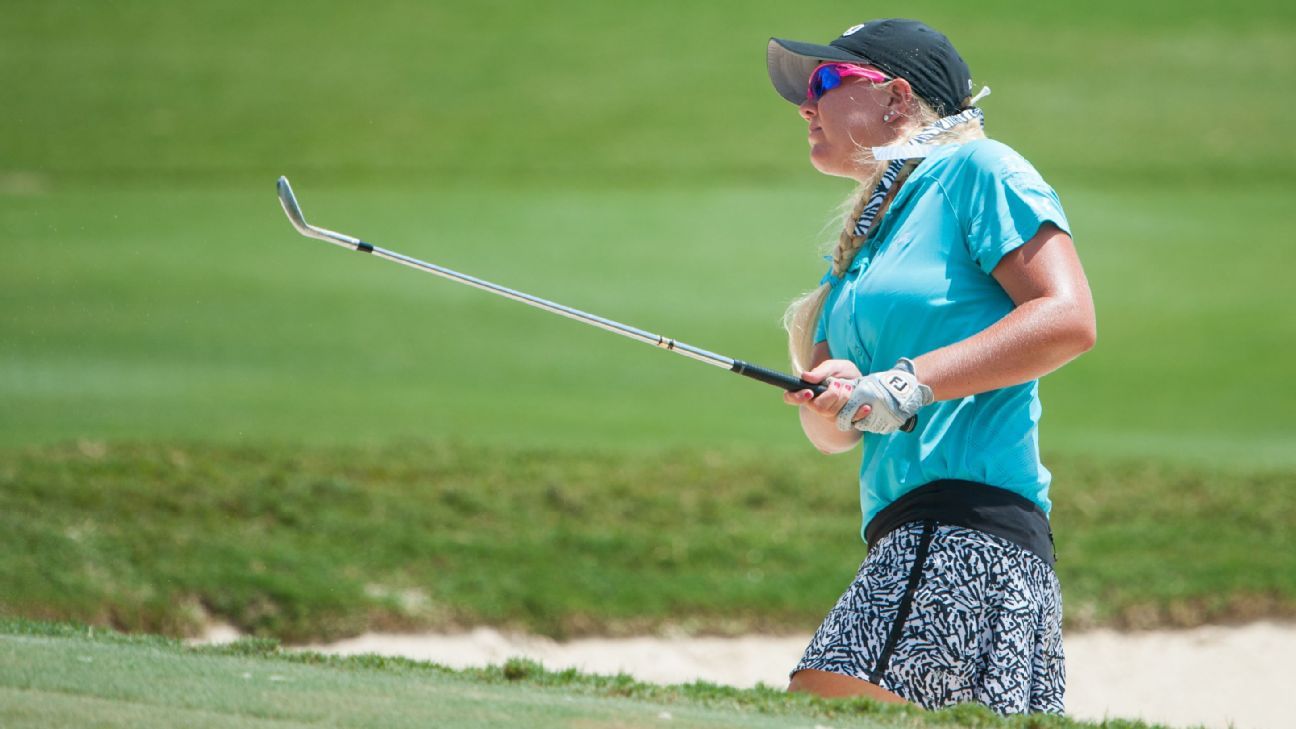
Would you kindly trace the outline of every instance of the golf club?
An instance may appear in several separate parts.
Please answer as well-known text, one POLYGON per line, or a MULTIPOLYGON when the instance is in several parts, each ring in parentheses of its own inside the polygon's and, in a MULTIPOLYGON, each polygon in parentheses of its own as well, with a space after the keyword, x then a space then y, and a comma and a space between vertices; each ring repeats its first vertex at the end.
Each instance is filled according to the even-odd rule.
MULTIPOLYGON (((277 180, 278 195, 283 208, 294 228, 303 235, 325 241, 354 251, 366 253, 499 295, 673 352, 790 391, 809 389, 817 396, 828 389, 822 384, 814 384, 787 374, 721 355, 646 331, 505 287, 376 246, 351 236, 308 224, 285 176, 277 180)), ((910 419, 901 429, 906 432, 912 431, 917 417, 910 419)))

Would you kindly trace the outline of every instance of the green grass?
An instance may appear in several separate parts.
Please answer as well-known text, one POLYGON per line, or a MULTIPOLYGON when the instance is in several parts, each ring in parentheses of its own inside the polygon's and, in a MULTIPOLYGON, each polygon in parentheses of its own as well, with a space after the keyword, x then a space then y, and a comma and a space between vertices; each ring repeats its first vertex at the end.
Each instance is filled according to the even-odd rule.
POLYGON ((421 726, 490 727, 803 727, 812 722, 864 729, 919 729, 949 727, 972 729, 1140 729, 1144 723, 1115 720, 1093 723, 1052 716, 1000 718, 981 707, 966 705, 935 712, 879 704, 865 700, 822 700, 761 687, 744 691, 700 683, 664 687, 635 682, 626 676, 600 676, 546 671, 535 663, 513 660, 500 667, 455 671, 431 664, 371 656, 341 658, 279 652, 271 642, 247 642, 217 649, 192 649, 155 637, 122 635, 77 626, 0 620, 0 722, 7 727, 93 726, 102 727, 281 727, 314 726, 399 728, 421 726))
MULTIPOLYGON (((291 174, 311 219, 433 261, 717 351, 777 367, 785 361, 778 319, 785 302, 819 279, 827 213, 846 188, 809 170, 800 120, 768 87, 761 56, 767 35, 825 39, 859 18, 834 3, 659 3, 641 6, 503 2, 450 6, 406 2, 365 9, 237 2, 205 8, 136 2, 88 5, 57 0, 25 4, 0 27, 0 61, 10 113, 0 116, 0 231, 13 253, 0 268, 0 446, 93 439, 316 444, 415 438, 621 448, 690 444, 796 450, 802 437, 771 391, 675 357, 462 287, 305 240, 291 232, 270 193, 276 175, 291 174)), ((1296 147, 1274 143, 1294 109, 1285 70, 1296 64, 1296 14, 1289 3, 1250 3, 1245 12, 1204 2, 1179 3, 1172 15, 1115 2, 1062 5, 920 2, 905 10, 949 31, 994 94, 987 103, 991 134, 1021 149, 1061 191, 1096 295, 1100 335, 1097 349, 1045 381, 1044 447, 1051 453, 1155 458, 1242 467, 1296 467, 1296 391, 1287 387, 1296 314, 1286 295, 1287 203, 1296 188, 1296 147)))
MULTIPOLYGON (((107 5, 53 0, 22 4, 0 31, 0 62, 11 112, 0 119, 0 158, 7 169, 49 184, 256 183, 286 171, 339 182, 397 176, 407 180, 649 181, 674 187, 678 182, 813 176, 805 164, 802 130, 790 106, 773 94, 763 68, 765 40, 772 35, 825 42, 869 12, 825 0, 694 3, 677 0, 634 6, 555 0, 542 6, 511 0, 455 5, 395 2, 364 8, 241 0, 201 8, 135 0, 107 5)), ((1296 149, 1274 142, 1292 108, 1290 84, 1296 11, 1279 0, 1248 3, 1245 11, 1198 0, 1176 3, 1174 11, 1108 0, 1076 6, 989 1, 971 5, 944 0, 908 3, 906 12, 948 32, 978 79, 996 89, 986 106, 995 133, 1019 145, 1049 173, 1082 176, 1103 185, 1116 178, 1152 185, 1254 181, 1292 183, 1296 149)))
MULTIPOLYGON (((337 638, 373 629, 443 629, 488 624, 564 637, 585 634, 637 634, 669 626, 695 632, 810 631, 818 624, 863 559, 852 458, 826 459, 808 453, 776 461, 757 451, 570 452, 423 442, 380 448, 255 449, 185 445, 109 446, 88 442, 78 446, 0 452, 0 614, 106 624, 137 631, 194 634, 210 619, 224 620, 247 632, 297 641, 337 638)), ((1242 473, 1075 460, 1057 461, 1054 521, 1068 624, 1147 627, 1296 614, 1296 547, 1290 472, 1242 473)))
MULTIPOLYGON (((700 364, 458 285, 296 236, 281 215, 267 180, 248 191, 74 191, 0 200, 0 222, 22 254, 0 267, 0 341, 0 444, 46 443, 86 438, 309 443, 384 442, 393 437, 630 448, 671 444, 799 450, 803 436, 775 392, 700 364)), ((1286 190, 1130 193, 1079 189, 1068 196, 1098 305, 1100 335, 1097 349, 1044 381, 1043 447, 1051 453, 1145 457, 1246 466, 1296 466, 1296 391, 1273 384, 1256 397, 1257 384, 1284 381, 1296 332, 1296 309, 1284 300, 1285 222, 1265 212, 1285 204, 1286 190), (1245 255, 1232 255, 1212 228, 1223 208, 1248 237, 1245 255)), ((307 213, 319 221, 437 262, 740 358, 781 366, 785 357, 777 322, 784 301, 818 275, 819 262, 810 253, 824 206, 820 193, 800 188, 656 189, 633 191, 522 190, 508 195, 509 215, 481 218, 499 194, 489 189, 317 191, 298 185, 307 213)))

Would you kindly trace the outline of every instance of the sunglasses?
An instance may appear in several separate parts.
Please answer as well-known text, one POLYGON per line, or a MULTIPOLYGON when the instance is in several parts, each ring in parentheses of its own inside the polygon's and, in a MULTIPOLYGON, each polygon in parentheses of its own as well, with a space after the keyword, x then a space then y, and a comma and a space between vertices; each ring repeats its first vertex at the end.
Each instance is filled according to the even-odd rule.
POLYGON ((819 66, 812 72, 809 78, 807 90, 807 101, 816 102, 827 92, 841 85, 844 78, 853 77, 863 77, 875 83, 881 83, 890 79, 879 71, 845 63, 828 63, 819 66))

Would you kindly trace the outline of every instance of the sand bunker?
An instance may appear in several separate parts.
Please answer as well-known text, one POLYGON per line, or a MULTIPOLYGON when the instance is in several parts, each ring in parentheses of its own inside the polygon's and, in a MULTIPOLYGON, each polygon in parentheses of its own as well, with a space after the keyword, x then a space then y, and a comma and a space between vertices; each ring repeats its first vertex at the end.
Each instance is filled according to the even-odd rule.
MULTIPOLYGON (((1290 690, 1296 671, 1289 657, 1296 654, 1296 625, 1262 622, 1244 626, 1122 633, 1106 630, 1067 634, 1065 645, 1068 657, 1068 712, 1081 719, 1137 718, 1180 726, 1203 724, 1221 729, 1276 729, 1292 726, 1290 690)), ((367 653, 401 656, 459 667, 497 664, 516 656, 531 658, 551 669, 575 668, 593 673, 628 673, 644 681, 676 684, 697 679, 743 687, 764 683, 781 687, 810 636, 749 636, 736 638, 644 637, 624 639, 584 639, 560 643, 541 637, 507 634, 484 628, 461 634, 371 634, 333 644, 309 646, 312 650, 345 655, 367 653)), ((237 636, 229 631, 209 633, 208 640, 230 639, 237 636)))

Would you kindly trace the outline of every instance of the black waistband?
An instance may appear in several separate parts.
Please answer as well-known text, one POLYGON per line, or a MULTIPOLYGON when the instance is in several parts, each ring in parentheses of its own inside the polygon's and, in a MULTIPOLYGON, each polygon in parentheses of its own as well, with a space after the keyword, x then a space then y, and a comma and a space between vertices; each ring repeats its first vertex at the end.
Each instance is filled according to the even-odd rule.
POLYGON ((865 538, 870 549, 881 539, 904 524, 927 520, 981 531, 1009 541, 1038 556, 1051 566, 1056 560, 1048 517, 1035 503, 1011 491, 975 482, 950 479, 930 482, 907 493, 880 511, 865 527, 865 538))

